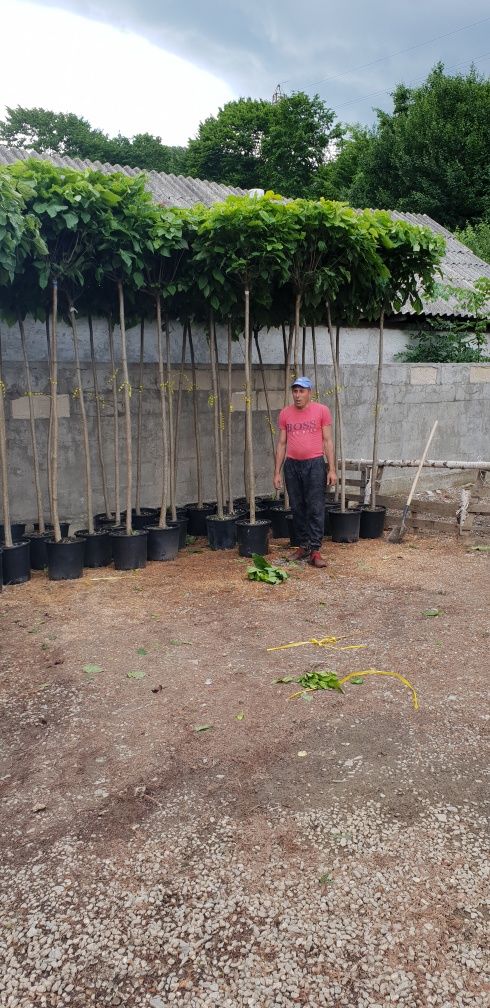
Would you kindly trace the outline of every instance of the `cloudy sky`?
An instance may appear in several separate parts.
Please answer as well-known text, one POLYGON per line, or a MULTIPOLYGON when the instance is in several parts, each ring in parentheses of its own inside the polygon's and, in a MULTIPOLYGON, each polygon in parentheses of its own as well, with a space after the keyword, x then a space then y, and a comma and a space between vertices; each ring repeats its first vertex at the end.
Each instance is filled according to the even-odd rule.
POLYGON ((216 113, 220 105, 239 95, 270 98, 280 82, 284 91, 301 90, 320 95, 343 122, 373 122, 373 106, 390 109, 389 93, 397 82, 420 83, 437 60, 443 60, 449 72, 466 72, 472 60, 480 71, 488 75, 490 64, 490 11, 487 0, 414 0, 397 3, 389 0, 227 0, 0 0, 2 32, 0 38, 0 118, 6 105, 36 106, 75 113, 112 135, 149 131, 169 143, 185 144, 203 118, 216 113))

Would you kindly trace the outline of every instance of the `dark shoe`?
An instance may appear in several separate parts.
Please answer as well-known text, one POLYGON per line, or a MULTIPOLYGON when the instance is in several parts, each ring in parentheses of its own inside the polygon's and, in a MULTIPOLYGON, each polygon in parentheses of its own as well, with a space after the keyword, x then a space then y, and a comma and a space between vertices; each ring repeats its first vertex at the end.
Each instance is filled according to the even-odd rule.
POLYGON ((303 560, 309 558, 310 554, 309 548, 300 546, 295 551, 293 555, 293 560, 303 560))
POLYGON ((319 551, 313 551, 309 559, 309 563, 316 568, 325 568, 327 565, 326 561, 324 560, 319 551))

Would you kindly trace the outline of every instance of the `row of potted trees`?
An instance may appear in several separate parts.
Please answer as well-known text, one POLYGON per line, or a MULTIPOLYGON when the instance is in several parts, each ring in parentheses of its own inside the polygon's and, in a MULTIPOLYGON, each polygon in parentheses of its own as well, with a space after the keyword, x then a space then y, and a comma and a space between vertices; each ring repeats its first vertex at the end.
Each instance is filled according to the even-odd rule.
MULTIPOLYGON (((386 212, 356 211, 336 201, 283 200, 272 193, 259 198, 233 197, 210 208, 172 209, 156 205, 144 188, 144 179, 56 168, 33 159, 0 170, 0 311, 5 319, 17 322, 25 352, 24 320, 28 313, 45 319, 49 350, 50 400, 48 488, 52 527, 48 553, 57 557, 49 576, 60 576, 80 544, 63 534, 58 507, 58 360, 57 331, 60 314, 70 321, 85 464, 87 527, 82 536, 94 551, 101 536, 93 513, 90 443, 80 362, 79 316, 95 317, 107 317, 113 367, 114 443, 118 445, 118 396, 122 396, 126 471, 125 509, 120 511, 117 449, 114 458, 117 493, 112 509, 104 482, 106 523, 112 525, 112 539, 128 564, 138 565, 140 531, 133 520, 139 516, 139 455, 136 460, 136 510, 134 505, 131 418, 132 387, 128 369, 126 327, 141 319, 141 368, 144 357, 144 323, 149 317, 156 322, 157 378, 161 408, 162 499, 149 537, 163 542, 164 532, 176 522, 176 433, 180 405, 174 403, 169 318, 183 321, 183 361, 188 340, 193 372, 195 365, 191 326, 197 321, 207 327, 211 373, 217 512, 208 523, 211 546, 229 546, 236 523, 231 477, 231 422, 224 423, 224 395, 218 375, 216 325, 225 326, 228 333, 228 406, 231 399, 231 349, 234 339, 243 339, 244 357, 246 517, 240 526, 241 550, 256 548, 263 519, 256 509, 251 364, 254 341, 260 355, 260 331, 273 327, 283 334, 285 395, 300 366, 301 336, 305 326, 327 326, 335 377, 337 449, 342 463, 338 512, 351 520, 346 506, 343 420, 336 334, 339 325, 357 322, 360 318, 379 319, 379 360, 375 411, 370 509, 376 511, 376 474, 382 369, 384 316, 409 301, 418 309, 421 295, 430 291, 444 245, 432 231, 392 219, 386 212)), ((10 526, 5 416, 2 394, 0 409, 0 462, 6 551, 14 549, 10 526)), ((198 489, 197 511, 204 512, 195 379, 193 383, 198 489)), ((35 475, 40 536, 45 532, 38 471, 35 475)), ((103 450, 100 416, 97 412, 97 438, 101 458, 103 450)), ((97 402, 97 367, 91 338, 95 396, 97 402)), ((35 421, 31 410, 34 469, 36 465, 35 421)), ((138 404, 139 430, 144 420, 140 398, 138 404)), ((29 393, 29 363, 25 353, 26 382, 29 393)))

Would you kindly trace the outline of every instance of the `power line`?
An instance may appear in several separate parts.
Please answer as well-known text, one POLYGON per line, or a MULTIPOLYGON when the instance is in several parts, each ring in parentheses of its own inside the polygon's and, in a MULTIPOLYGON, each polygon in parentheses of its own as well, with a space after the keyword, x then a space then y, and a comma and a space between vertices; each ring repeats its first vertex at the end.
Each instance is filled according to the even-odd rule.
MULTIPOLYGON (((347 71, 313 82, 308 83, 303 87, 308 88, 314 87, 327 82, 345 77, 359 70, 365 69, 396 56, 403 54, 445 38, 450 37, 463 31, 490 21, 490 16, 480 20, 422 42, 379 58, 370 62, 354 67, 347 71)), ((280 82, 280 84, 284 84, 294 79, 290 78, 280 82)))
MULTIPOLYGON (((335 106, 335 110, 357 103, 382 94, 390 94, 394 84, 389 88, 375 91, 363 96, 347 100, 347 101, 335 106)), ((490 56, 490 52, 488 52, 463 62, 447 68, 450 71, 458 69, 459 67, 471 65, 476 60, 481 60, 490 56)), ((420 80, 426 79, 426 73, 408 82, 409 85, 416 83, 420 80)))

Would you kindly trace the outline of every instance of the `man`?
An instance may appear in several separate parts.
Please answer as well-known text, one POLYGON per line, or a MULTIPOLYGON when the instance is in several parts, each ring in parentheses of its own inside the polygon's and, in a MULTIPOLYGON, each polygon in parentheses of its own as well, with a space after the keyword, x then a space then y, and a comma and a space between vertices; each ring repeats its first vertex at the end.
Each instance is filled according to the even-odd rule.
POLYGON ((320 546, 323 536, 326 485, 334 486, 337 480, 331 429, 332 420, 330 410, 324 405, 311 400, 312 381, 304 376, 295 379, 292 385, 293 405, 285 407, 279 415, 280 432, 275 455, 274 488, 279 491, 282 487, 281 469, 284 462, 284 475, 296 532, 300 545, 295 554, 295 559, 308 559, 310 564, 316 568, 326 568, 326 563, 320 553, 320 546))

